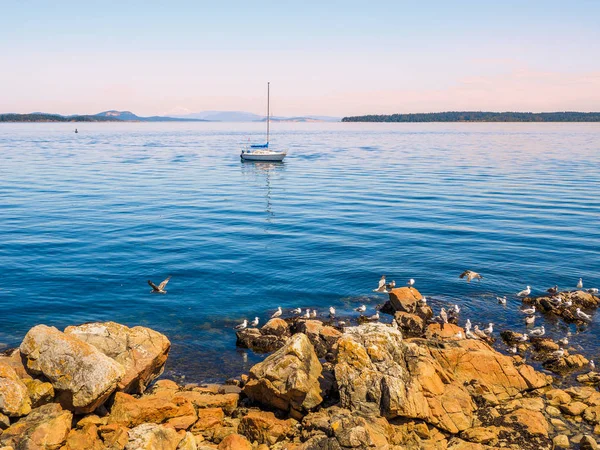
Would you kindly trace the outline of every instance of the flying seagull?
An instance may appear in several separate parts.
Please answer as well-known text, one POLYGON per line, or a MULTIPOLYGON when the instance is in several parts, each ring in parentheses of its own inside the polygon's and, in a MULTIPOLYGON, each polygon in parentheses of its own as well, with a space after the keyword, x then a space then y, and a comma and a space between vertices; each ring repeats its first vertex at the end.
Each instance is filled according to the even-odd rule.
POLYGON ((484 278, 478 273, 470 270, 466 270, 458 276, 462 279, 465 278, 466 276, 466 278, 469 283, 474 279, 482 280, 480 279, 484 278))
POLYGON ((152 289, 151 293, 156 293, 165 294, 168 292, 163 288, 165 288, 169 281, 171 277, 172 276, 169 276, 157 286, 150 280, 148 280, 148 284, 152 287, 152 289))
POLYGON ((386 292, 386 280, 385 275, 382 275, 382 276, 379 281, 378 288, 373 291, 375 292, 386 292))
POLYGON ((527 286, 525 290, 523 290, 518 293, 517 294, 518 297, 526 297, 531 294, 531 290, 530 286, 527 286))

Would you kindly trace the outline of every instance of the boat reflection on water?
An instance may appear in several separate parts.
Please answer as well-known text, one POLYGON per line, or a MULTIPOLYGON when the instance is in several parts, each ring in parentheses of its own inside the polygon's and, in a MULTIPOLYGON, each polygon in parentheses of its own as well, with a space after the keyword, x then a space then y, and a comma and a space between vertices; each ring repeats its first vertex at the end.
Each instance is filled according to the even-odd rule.
POLYGON ((272 195, 273 183, 278 180, 280 175, 284 173, 285 169, 285 164, 282 162, 245 162, 241 164, 242 172, 247 181, 257 185, 264 189, 265 206, 266 218, 267 222, 271 223, 271 218, 275 216, 272 207, 272 195))

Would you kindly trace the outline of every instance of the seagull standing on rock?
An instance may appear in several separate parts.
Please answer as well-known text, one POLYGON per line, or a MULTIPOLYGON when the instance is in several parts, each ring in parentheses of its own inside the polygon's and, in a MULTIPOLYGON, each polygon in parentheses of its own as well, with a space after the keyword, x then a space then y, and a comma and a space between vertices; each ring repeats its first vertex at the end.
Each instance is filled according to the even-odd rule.
POLYGON ((385 287, 387 291, 394 289, 396 284, 394 279, 393 279, 391 283, 386 283, 385 287))
POLYGON ((543 336, 545 333, 545 329, 543 325, 541 327, 533 329, 529 332, 531 336, 543 336))
POLYGON ((478 325, 475 325, 473 331, 477 337, 484 339, 487 339, 488 336, 484 332, 480 330, 478 325))
POLYGON ((382 275, 382 276, 379 281, 378 288, 373 291, 375 292, 387 292, 386 289, 386 280, 385 275, 382 275))
POLYGON ((490 336, 493 332, 493 323, 489 323, 488 327, 487 327, 483 330, 486 335, 490 336))
POLYGON ((309 319, 310 317, 310 310, 308 309, 306 309, 306 311, 304 315, 302 316, 305 318, 309 319))
POLYGON ((414 286, 415 282, 415 280, 411 278, 407 283, 407 285, 409 288, 414 286))
POLYGON ((257 327, 259 323, 259 318, 257 317, 255 317, 253 321, 250 324, 250 326, 255 327, 257 327))
POLYGON ((581 319, 587 322, 590 322, 591 320, 591 316, 581 311, 580 308, 577 308, 576 311, 576 315, 581 319))
POLYGON ((516 354, 518 350, 517 351, 517 347, 516 345, 512 345, 514 346, 508 349, 508 351, 509 353, 516 354))
POLYGON ((588 288, 588 293, 593 294, 598 294, 599 290, 598 288, 590 288, 589 290, 588 288))
POLYGON ((419 301, 419 304, 424 305, 428 304, 427 303, 427 299, 424 295, 419 301))
POLYGON ((583 287, 583 283, 582 278, 580 278, 577 284, 577 288, 580 289, 584 288, 583 287))
POLYGON ((470 331, 472 326, 471 322, 468 318, 465 324, 465 329, 466 331, 470 331))
POLYGON ((236 326, 235 327, 236 330, 242 330, 246 328, 247 328, 248 324, 247 320, 245 318, 244 321, 240 324, 236 326))
POLYGON ((281 316, 283 312, 282 311, 281 307, 278 307, 277 311, 270 317, 273 318, 277 318, 281 316))
POLYGON ((558 340, 557 343, 560 345, 565 346, 569 344, 569 341, 567 337, 565 337, 563 338, 558 340))
POLYGON ((517 294, 518 297, 526 297, 530 295, 531 291, 531 290, 530 286, 527 286, 525 290, 523 290, 518 293, 517 294))
POLYGON ((151 293, 156 293, 165 294, 168 292, 164 289, 171 278, 171 276, 169 276, 157 286, 150 280, 148 280, 148 284, 152 287, 152 289, 151 293))
POLYGON ((317 313, 316 310, 313 309, 311 313, 310 312, 310 316, 311 318, 315 318, 317 317, 317 313))
POLYGON ((334 307, 330 307, 329 310, 330 317, 335 317, 336 311, 334 307))
POLYGON ((370 321, 378 321, 380 317, 379 315, 379 311, 377 311, 375 315, 370 316, 368 319, 370 321))
POLYGON ((301 314, 302 312, 301 308, 298 307, 291 311, 292 314, 297 315, 301 314))
POLYGON ((554 359, 559 359, 563 357, 565 353, 565 351, 564 349, 560 349, 551 353, 551 357, 554 359))
POLYGON ((443 308, 441 308, 440 315, 441 318, 444 324, 448 323, 448 318, 446 310, 443 308))
POLYGON ((558 293, 559 292, 558 287, 556 284, 554 287, 547 289, 547 292, 552 295, 554 295, 558 293))
POLYGON ((466 270, 458 276, 462 279, 466 277, 468 283, 469 281, 469 283, 474 279, 482 280, 480 279, 484 278, 478 273, 470 270, 466 270))

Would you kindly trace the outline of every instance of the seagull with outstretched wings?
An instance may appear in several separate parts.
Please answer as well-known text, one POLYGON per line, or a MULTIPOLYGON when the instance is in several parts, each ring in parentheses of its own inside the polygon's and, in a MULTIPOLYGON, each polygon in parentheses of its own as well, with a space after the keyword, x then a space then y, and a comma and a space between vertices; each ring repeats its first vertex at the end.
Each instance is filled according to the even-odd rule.
POLYGON ((155 293, 166 294, 166 292, 165 288, 171 277, 172 276, 169 276, 157 286, 150 280, 148 280, 148 284, 152 287, 152 289, 151 293, 155 293))

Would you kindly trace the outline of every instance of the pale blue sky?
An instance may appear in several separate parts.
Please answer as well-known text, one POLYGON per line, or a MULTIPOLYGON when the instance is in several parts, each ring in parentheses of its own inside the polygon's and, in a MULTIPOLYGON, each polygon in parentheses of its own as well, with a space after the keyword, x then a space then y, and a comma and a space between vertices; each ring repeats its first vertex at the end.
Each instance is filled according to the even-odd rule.
POLYGON ((600 1, 502 1, 341 2, 155 1, 0 1, 0 112, 24 112, 93 113, 108 109, 127 109, 143 115, 160 114, 174 111, 231 110, 263 112, 265 81, 271 82, 275 115, 310 114, 334 115, 455 110, 600 110, 600 1))

